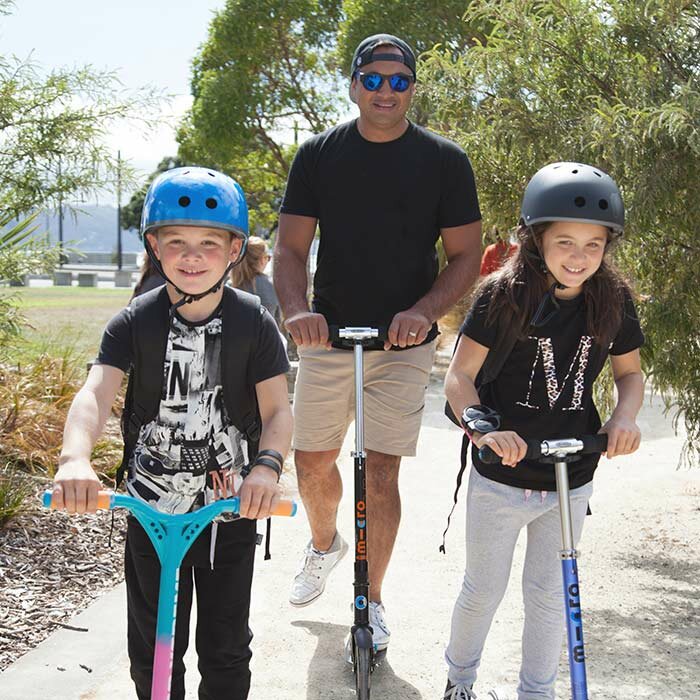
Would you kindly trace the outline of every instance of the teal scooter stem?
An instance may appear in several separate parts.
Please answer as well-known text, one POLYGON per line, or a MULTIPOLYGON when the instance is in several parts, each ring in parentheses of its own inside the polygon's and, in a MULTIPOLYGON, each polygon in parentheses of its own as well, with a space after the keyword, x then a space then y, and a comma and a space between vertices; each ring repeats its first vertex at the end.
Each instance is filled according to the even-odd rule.
MULTIPOLYGON (((224 512, 238 513, 240 505, 239 497, 218 500, 190 513, 173 515, 162 513, 145 502, 128 495, 104 491, 98 493, 98 509, 127 508, 137 519, 149 537, 161 564, 151 700, 169 700, 171 689, 179 574, 180 566, 185 555, 202 530, 217 516, 224 512)), ((295 515, 298 506, 292 501, 281 501, 273 514, 291 516, 295 515)), ((50 508, 52 503, 52 491, 48 490, 43 495, 43 506, 50 508)))

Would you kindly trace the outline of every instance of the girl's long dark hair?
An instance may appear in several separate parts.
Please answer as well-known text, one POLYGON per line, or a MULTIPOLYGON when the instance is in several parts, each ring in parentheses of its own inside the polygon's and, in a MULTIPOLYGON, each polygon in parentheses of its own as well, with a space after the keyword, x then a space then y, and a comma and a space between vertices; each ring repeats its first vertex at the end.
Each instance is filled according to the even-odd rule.
MULTIPOLYGON (((527 336, 531 320, 550 287, 542 254, 542 237, 549 224, 545 223, 529 227, 521 226, 517 233, 520 244, 517 251, 501 269, 486 277, 475 290, 475 298, 483 293, 490 292, 490 298, 486 321, 488 325, 497 323, 516 326, 521 338, 527 336)), ((596 342, 605 347, 613 340, 620 327, 624 311, 624 294, 627 286, 621 275, 607 258, 612 242, 609 238, 604 257, 599 268, 583 285, 588 334, 595 338, 596 342)))

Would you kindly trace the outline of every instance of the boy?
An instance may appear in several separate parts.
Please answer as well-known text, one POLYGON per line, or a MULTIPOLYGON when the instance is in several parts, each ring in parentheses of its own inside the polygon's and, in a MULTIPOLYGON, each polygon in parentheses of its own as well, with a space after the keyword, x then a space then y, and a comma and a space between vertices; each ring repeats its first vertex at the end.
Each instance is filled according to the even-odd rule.
MULTIPOLYGON (((184 656, 189 636, 189 616, 194 586, 197 590, 197 648, 201 677, 199 696, 201 700, 246 700, 249 689, 250 632, 248 622, 257 519, 268 517, 279 500, 278 478, 290 444, 292 424, 285 374, 289 365, 274 321, 253 296, 222 286, 231 268, 243 258, 248 236, 248 215, 245 197, 238 183, 223 174, 203 168, 188 167, 170 170, 153 181, 144 203, 141 232, 145 248, 167 285, 138 297, 110 321, 103 336, 98 358, 69 410, 53 496, 55 505, 77 513, 95 511, 99 481, 90 464, 91 451, 101 432, 126 372, 130 379, 122 422, 125 450, 117 481, 126 470, 128 493, 167 513, 184 513, 238 491, 241 519, 213 523, 194 543, 181 566, 171 699, 184 699, 184 656)), ((134 518, 129 517, 125 559, 128 612, 128 645, 132 676, 139 700, 150 698, 160 564, 146 534, 134 518)))

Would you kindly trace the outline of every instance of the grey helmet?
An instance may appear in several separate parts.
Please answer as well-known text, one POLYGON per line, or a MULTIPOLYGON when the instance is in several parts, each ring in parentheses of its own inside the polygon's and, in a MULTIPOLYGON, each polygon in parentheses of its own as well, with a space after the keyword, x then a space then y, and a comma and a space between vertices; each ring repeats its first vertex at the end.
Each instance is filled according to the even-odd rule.
POLYGON ((521 224, 530 227, 536 224, 552 221, 571 221, 601 225, 610 228, 615 236, 622 235, 624 224, 624 207, 618 186, 610 176, 598 168, 585 164, 569 162, 558 162, 544 166, 529 181, 524 194, 521 207, 521 224))

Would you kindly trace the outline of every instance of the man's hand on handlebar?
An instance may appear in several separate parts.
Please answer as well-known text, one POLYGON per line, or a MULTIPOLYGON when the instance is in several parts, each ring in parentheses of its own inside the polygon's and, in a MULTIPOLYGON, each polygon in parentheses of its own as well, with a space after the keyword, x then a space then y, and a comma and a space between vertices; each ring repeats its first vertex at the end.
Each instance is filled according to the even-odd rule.
POLYGON ((329 330, 326 320, 323 315, 308 311, 303 311, 292 316, 284 321, 284 325, 297 346, 308 347, 324 346, 326 349, 330 349, 331 345, 329 337, 329 330))
POLYGON ((392 345, 404 348, 419 345, 424 342, 432 325, 429 319, 420 312, 409 309, 398 313, 394 316, 391 324, 388 330, 388 337, 384 344, 384 350, 390 349, 392 345))

